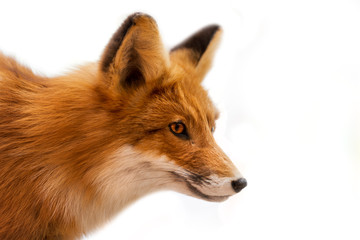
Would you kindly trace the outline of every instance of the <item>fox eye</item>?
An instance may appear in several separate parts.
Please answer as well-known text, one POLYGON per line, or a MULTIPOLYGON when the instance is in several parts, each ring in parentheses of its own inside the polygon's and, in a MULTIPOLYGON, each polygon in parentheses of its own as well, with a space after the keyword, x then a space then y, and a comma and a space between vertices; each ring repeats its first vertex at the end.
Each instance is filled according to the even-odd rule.
POLYGON ((186 140, 190 138, 189 137, 186 128, 185 124, 181 122, 174 122, 169 124, 170 131, 176 136, 178 137, 186 140))
POLYGON ((212 128, 211 126, 211 132, 214 133, 215 129, 214 125, 212 128))

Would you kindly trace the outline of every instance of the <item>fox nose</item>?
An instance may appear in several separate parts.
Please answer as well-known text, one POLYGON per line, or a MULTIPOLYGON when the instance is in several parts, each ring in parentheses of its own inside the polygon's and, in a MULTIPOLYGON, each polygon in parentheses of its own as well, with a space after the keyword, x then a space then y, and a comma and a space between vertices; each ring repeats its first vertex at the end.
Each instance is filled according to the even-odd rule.
POLYGON ((241 179, 233 180, 231 183, 233 190, 237 193, 241 191, 241 190, 247 186, 247 182, 245 178, 239 178, 241 179))

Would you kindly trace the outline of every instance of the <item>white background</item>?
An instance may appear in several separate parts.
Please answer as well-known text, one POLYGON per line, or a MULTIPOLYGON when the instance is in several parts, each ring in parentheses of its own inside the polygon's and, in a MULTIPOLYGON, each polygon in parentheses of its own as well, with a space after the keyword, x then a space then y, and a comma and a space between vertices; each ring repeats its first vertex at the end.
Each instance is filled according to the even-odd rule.
POLYGON ((50 76, 58 75, 79 64, 89 61, 96 61, 112 34, 126 17, 133 12, 142 11, 151 15, 157 20, 165 45, 170 48, 193 32, 208 24, 217 23, 224 28, 224 36, 212 69, 204 83, 222 113, 215 136, 220 144, 250 183, 245 190, 223 203, 210 203, 171 192, 162 192, 147 196, 134 204, 103 228, 83 239, 155 239, 205 239, 209 240, 230 239, 284 239, 360 239, 360 46, 360 2, 347 0, 264 1, 259 0, 207 1, 119 1, 112 1, 0 1, 0 51, 14 56, 37 72, 50 76))

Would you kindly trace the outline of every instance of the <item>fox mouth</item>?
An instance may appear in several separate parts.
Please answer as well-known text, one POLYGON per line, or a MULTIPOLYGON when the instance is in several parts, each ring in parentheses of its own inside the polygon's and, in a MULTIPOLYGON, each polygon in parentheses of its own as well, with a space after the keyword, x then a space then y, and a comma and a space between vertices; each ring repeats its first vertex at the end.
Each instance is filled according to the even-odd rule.
POLYGON ((213 196, 207 195, 203 193, 190 183, 188 180, 184 179, 185 182, 189 190, 194 194, 205 200, 210 201, 217 202, 221 202, 226 200, 230 197, 229 195, 225 196, 213 196))
POLYGON ((189 181, 187 177, 181 175, 175 172, 170 172, 178 179, 179 179, 186 184, 188 190, 197 197, 201 199, 213 202, 221 202, 227 200, 230 196, 231 195, 218 196, 208 195, 202 192, 197 188, 189 181))

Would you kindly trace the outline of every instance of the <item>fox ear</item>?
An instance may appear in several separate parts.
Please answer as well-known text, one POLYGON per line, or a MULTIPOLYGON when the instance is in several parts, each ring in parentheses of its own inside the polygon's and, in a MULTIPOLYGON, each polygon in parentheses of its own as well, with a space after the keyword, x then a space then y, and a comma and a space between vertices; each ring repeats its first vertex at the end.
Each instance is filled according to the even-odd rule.
POLYGON ((104 52, 100 61, 100 73, 110 86, 122 88, 126 90, 137 88, 149 81, 155 80, 160 77, 167 67, 168 63, 168 56, 163 46, 155 20, 150 16, 140 13, 136 13, 129 16, 114 34, 108 44, 104 52))
POLYGON ((222 32, 220 26, 216 25, 210 25, 200 30, 192 35, 184 41, 175 47, 171 50, 170 57, 171 61, 180 64, 184 68, 189 71, 193 72, 197 78, 201 81, 204 77, 208 71, 211 66, 212 60, 215 52, 219 44, 222 32))

